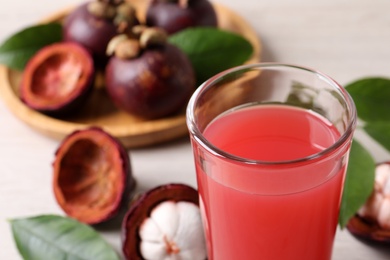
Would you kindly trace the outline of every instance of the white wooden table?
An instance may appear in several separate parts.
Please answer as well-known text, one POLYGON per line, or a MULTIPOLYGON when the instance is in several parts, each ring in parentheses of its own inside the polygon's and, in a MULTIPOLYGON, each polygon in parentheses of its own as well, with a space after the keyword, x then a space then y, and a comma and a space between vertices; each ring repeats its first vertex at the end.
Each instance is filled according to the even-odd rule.
MULTIPOLYGON (((330 75, 342 84, 367 76, 390 76, 390 0, 281 0, 271 1, 249 0, 219 0, 218 2, 234 10, 242 16, 255 28, 263 43, 263 61, 273 61, 293 63, 315 68, 330 75)), ((0 260, 20 259, 13 240, 7 219, 50 213, 63 214, 53 197, 51 182, 51 165, 58 142, 35 132, 14 116, 0 100, 0 260)), ((189 140, 185 138, 180 140, 155 147, 130 151, 134 174, 138 181, 138 190, 145 190, 160 184, 174 182, 186 183, 195 186, 196 182, 189 140)), ((0 0, 0 42, 11 34, 58 10, 82 2, 78 0, 49 0, 25 1, 0 0)), ((390 250, 367 245, 355 239, 346 231, 338 231, 335 242, 333 260, 379 260, 390 259, 390 250)), ((370 150, 378 161, 390 158, 389 154, 360 134, 359 136, 370 146, 370 150)), ((120 238, 118 230, 104 230, 102 235, 120 252, 120 238)))

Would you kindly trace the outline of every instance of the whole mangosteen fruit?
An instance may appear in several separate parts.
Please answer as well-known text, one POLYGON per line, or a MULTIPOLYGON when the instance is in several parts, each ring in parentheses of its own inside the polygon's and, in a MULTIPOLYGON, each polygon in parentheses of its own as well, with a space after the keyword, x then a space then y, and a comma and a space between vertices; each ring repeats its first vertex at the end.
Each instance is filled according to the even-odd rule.
POLYGON ((134 7, 130 4, 122 0, 97 0, 85 3, 79 6, 66 17, 63 24, 63 37, 65 41, 73 41, 82 45, 92 53, 97 66, 101 67, 104 66, 108 59, 106 52, 107 44, 113 37, 126 28, 139 24, 134 7))
POLYGON ((204 26, 208 26, 217 27, 217 16, 213 6, 208 0, 152 0, 148 7, 146 15, 146 24, 149 26, 154 26, 163 28, 169 35, 189 27, 204 26))
POLYGON ((123 35, 115 37, 109 45, 109 52, 114 53, 107 65, 105 72, 106 88, 109 95, 116 105, 121 109, 131 114, 144 118, 154 119, 170 115, 178 111, 185 106, 195 88, 195 74, 192 65, 187 57, 180 49, 166 41, 167 37, 165 32, 159 28, 139 28, 135 27, 137 38, 129 38, 123 35))

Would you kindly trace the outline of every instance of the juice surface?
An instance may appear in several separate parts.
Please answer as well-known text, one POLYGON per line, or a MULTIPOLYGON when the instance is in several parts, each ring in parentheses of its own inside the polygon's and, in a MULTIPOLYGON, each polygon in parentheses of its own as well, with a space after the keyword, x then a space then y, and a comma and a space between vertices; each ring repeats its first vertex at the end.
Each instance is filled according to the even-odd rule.
MULTIPOLYGON (((340 200, 345 171, 345 163, 340 156, 325 158, 321 161, 302 163, 291 168, 292 178, 289 178, 289 166, 268 166, 264 169, 260 166, 231 164, 231 162, 210 156, 205 159, 206 163, 196 163, 201 205, 209 250, 209 259, 220 260, 255 259, 278 260, 330 260, 332 247, 338 216, 340 200), (268 193, 263 192, 265 186, 268 193), (282 189, 290 192, 283 193, 282 189), (274 190, 279 192, 271 194, 274 190)), ((246 108, 225 114, 212 122, 204 131, 204 136, 215 146, 231 154, 250 159, 266 161, 283 161, 301 158, 317 153, 332 145, 340 136, 335 127, 326 120, 309 111, 283 106, 265 105, 246 108)))
POLYGON ((243 158, 265 161, 284 161, 302 158, 319 152, 332 145, 339 138, 339 134, 336 128, 328 121, 312 112, 302 109, 279 105, 261 105, 257 106, 245 108, 231 112, 216 119, 205 129, 204 136, 214 145, 224 151, 243 158))

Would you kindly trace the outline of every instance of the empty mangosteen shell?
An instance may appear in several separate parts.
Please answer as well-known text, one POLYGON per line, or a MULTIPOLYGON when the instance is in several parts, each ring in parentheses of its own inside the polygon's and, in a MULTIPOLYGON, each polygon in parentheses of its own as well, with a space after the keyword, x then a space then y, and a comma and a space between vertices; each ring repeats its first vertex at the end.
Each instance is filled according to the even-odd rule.
POLYGON ((120 142, 108 133, 97 127, 91 127, 86 129, 78 130, 72 133, 65 138, 60 145, 55 154, 56 157, 53 163, 53 169, 54 173, 53 182, 53 188, 55 197, 59 205, 67 215, 80 221, 87 224, 97 224, 105 222, 113 218, 119 213, 120 209, 127 206, 130 199, 130 196, 135 187, 135 180, 132 175, 130 159, 128 153, 120 142), (90 189, 88 196, 78 191, 76 185, 80 183, 73 171, 81 169, 85 170, 76 172, 84 175, 82 180, 93 180, 94 174, 99 173, 99 169, 91 169, 91 167, 107 166, 112 170, 111 175, 102 176, 101 183, 91 182, 95 189, 98 184, 107 184, 112 186, 108 190, 98 191, 99 196, 97 199, 93 192, 97 190, 90 189), (104 159, 111 160, 112 165, 102 164, 94 158, 94 152, 99 153, 104 156, 97 159, 104 159), (89 195, 89 200, 95 196, 93 203, 105 202, 104 208, 94 207, 88 199, 89 195), (108 192, 113 193, 108 201, 103 201, 103 197, 108 192), (88 164, 88 159, 92 159, 92 163, 88 164))
POLYGON ((129 260, 142 260, 139 244, 141 240, 139 234, 139 229, 144 220, 148 218, 155 207, 165 201, 170 201, 179 202, 183 201, 192 203, 199 206, 199 198, 197 190, 187 185, 173 183, 175 184, 168 184, 159 186, 148 191, 137 197, 130 207, 125 216, 122 223, 122 249, 125 257, 129 260))
POLYGON ((73 43, 60 42, 44 47, 35 54, 28 62, 23 73, 20 88, 20 98, 27 106, 39 112, 53 116, 65 116, 70 115, 83 106, 86 100, 92 91, 95 75, 95 71, 92 58, 89 52, 80 45, 73 43), (69 70, 79 70, 72 73, 80 73, 75 86, 65 94, 59 94, 55 95, 49 94, 45 94, 45 92, 53 92, 58 91, 47 85, 47 83, 41 81, 54 71, 59 72, 66 62, 70 63, 69 70), (80 66, 80 68, 75 67, 75 64, 80 66))

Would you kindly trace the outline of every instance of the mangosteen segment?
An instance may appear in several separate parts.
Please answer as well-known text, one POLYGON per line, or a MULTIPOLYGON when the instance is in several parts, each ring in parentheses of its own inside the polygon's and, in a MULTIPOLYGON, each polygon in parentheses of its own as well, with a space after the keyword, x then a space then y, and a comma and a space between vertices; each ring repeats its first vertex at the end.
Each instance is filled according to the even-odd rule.
POLYGON ((23 73, 20 92, 21 98, 27 106, 44 113, 53 114, 59 114, 64 111, 80 108, 83 105, 82 102, 91 91, 93 86, 94 74, 94 68, 92 59, 89 53, 82 47, 76 44, 70 43, 57 43, 45 47, 39 51, 29 60, 23 73))
POLYGON ((107 133, 100 129, 96 128, 90 128, 83 130, 77 131, 68 136, 62 143, 56 153, 56 157, 53 165, 54 171, 54 179, 53 183, 55 196, 61 208, 71 217, 88 224, 96 224, 107 220, 115 216, 126 197, 134 186, 134 180, 131 174, 129 158, 122 145, 115 139, 107 133))

